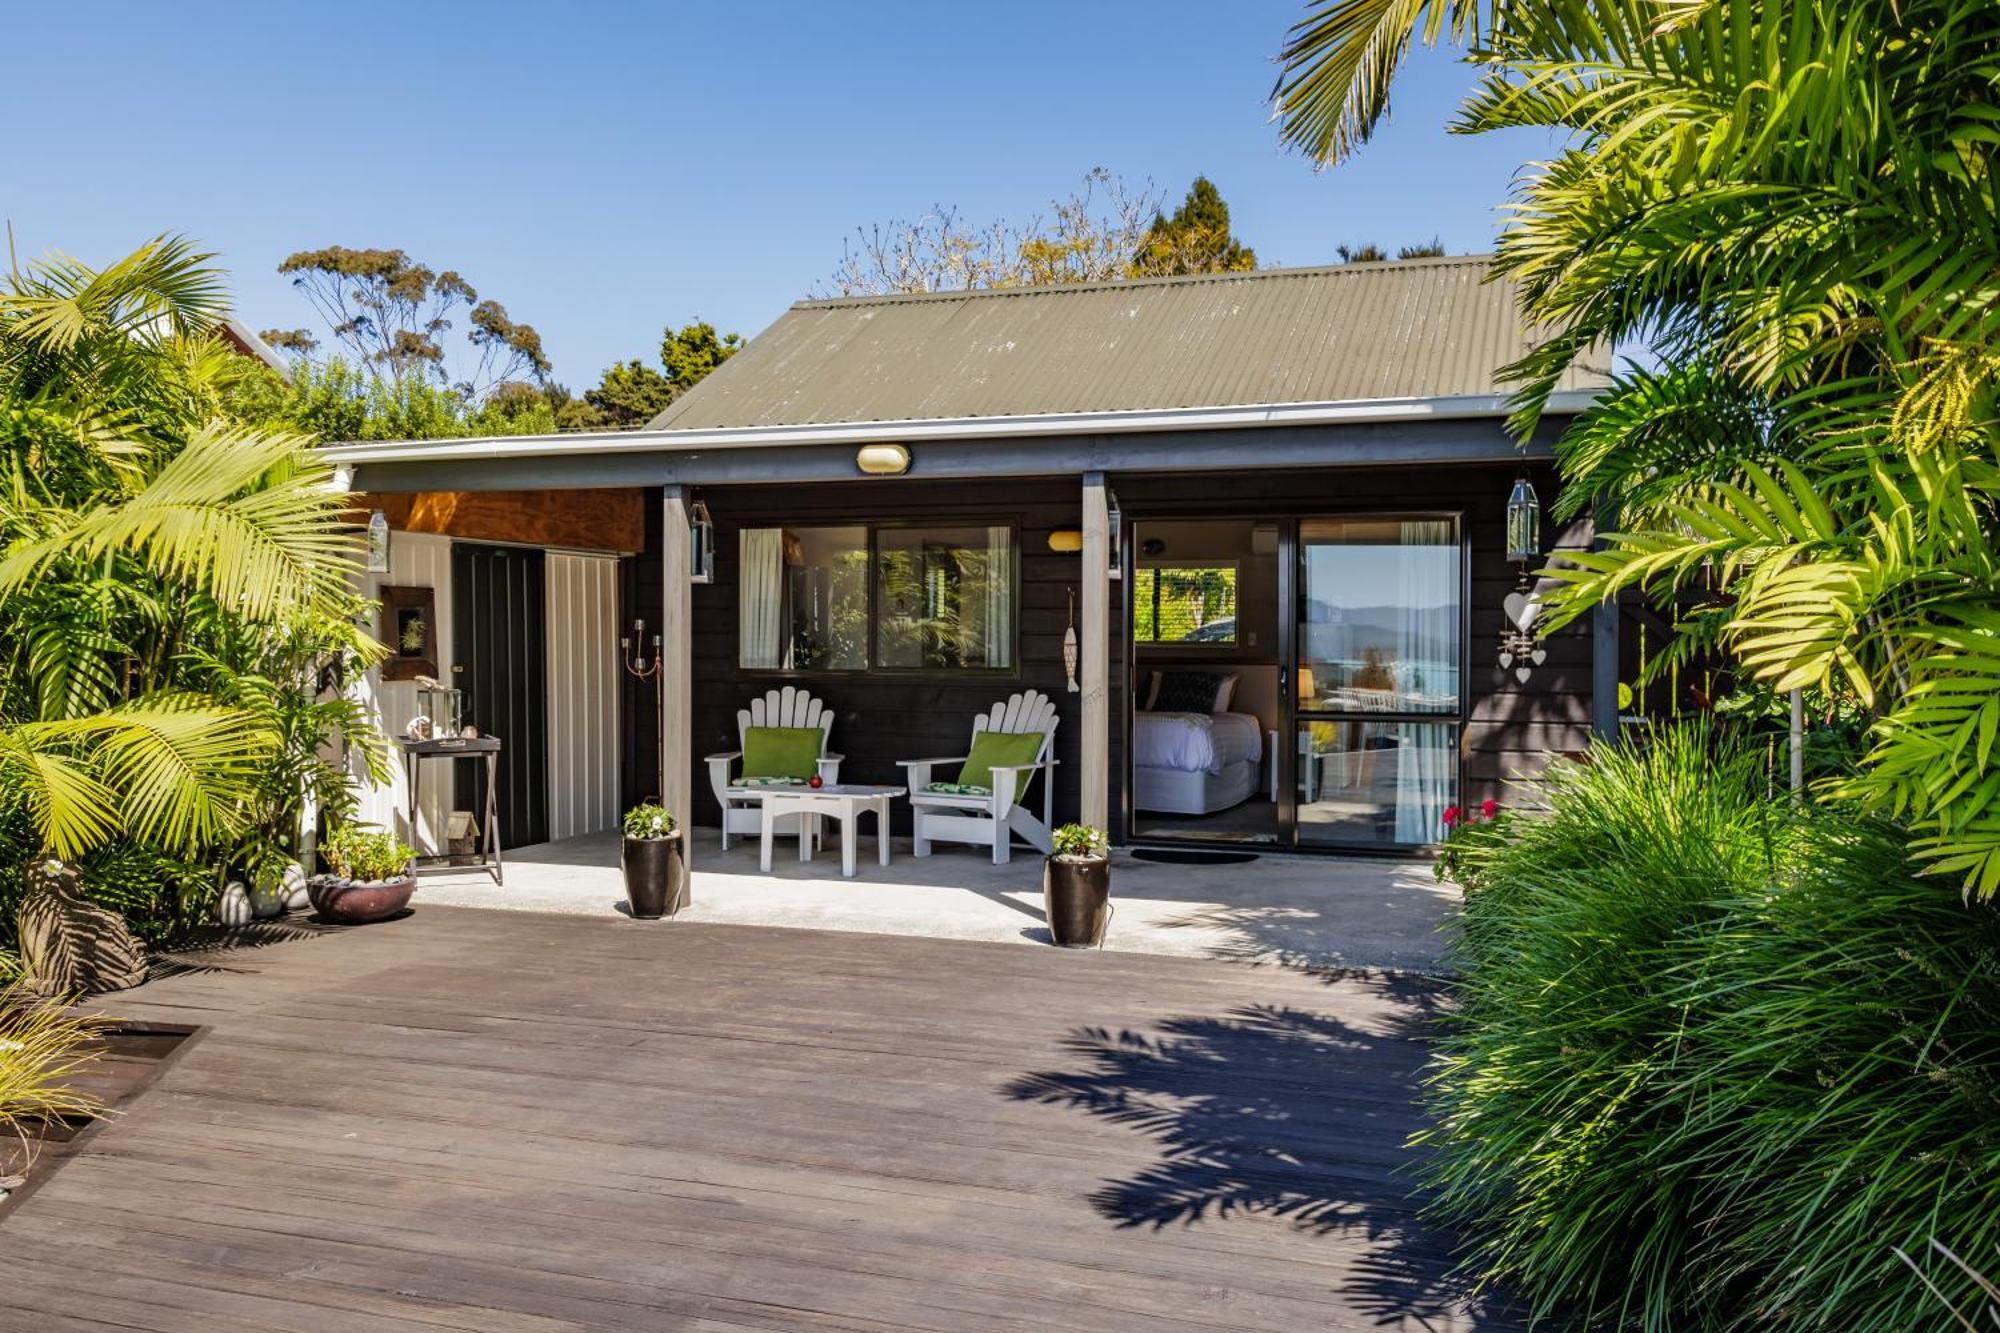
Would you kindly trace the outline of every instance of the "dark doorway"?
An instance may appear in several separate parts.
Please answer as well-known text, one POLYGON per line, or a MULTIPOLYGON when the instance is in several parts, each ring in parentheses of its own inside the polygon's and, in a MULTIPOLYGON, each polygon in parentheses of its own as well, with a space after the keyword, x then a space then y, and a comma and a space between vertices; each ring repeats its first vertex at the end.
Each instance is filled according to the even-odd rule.
MULTIPOLYGON (((545 842, 549 835, 547 720, 545 560, 540 550, 455 542, 452 551, 453 637, 453 684, 466 692, 465 716, 484 733, 502 738, 497 794, 502 848, 545 842)), ((455 763, 457 806, 484 818, 484 772, 478 760, 455 763)))

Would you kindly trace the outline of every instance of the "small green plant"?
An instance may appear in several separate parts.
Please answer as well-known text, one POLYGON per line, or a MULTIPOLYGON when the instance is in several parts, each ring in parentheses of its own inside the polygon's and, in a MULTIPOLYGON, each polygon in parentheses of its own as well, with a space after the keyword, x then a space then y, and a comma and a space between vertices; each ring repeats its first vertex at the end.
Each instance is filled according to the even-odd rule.
POLYGON ((321 846, 321 854, 337 875, 344 879, 362 882, 371 882, 397 878, 407 871, 415 855, 413 850, 388 831, 373 826, 350 823, 338 826, 321 846))
POLYGON ((96 1057, 96 1042, 108 1021, 97 1015, 73 1015, 11 978, 15 970, 11 956, 0 954, 0 1133, 21 1139, 24 1155, 31 1151, 30 1130, 36 1123, 99 1115, 104 1110, 99 1099, 74 1087, 77 1075, 96 1057))
POLYGON ((1068 823, 1057 828, 1052 835, 1053 851, 1058 856, 1093 859, 1107 854, 1109 849, 1108 835, 1104 830, 1079 823, 1068 823))
POLYGON ((1468 890, 1476 886, 1478 870, 1485 855, 1505 845, 1507 815, 1497 800, 1487 799, 1478 806, 1464 809, 1456 805, 1447 806, 1441 815, 1447 833, 1438 846, 1433 870, 1440 882, 1453 882, 1468 890))
POLYGON ((624 835, 635 840, 650 840, 664 838, 674 833, 676 825, 673 815, 660 806, 648 803, 635 807, 626 813, 623 822, 624 835))

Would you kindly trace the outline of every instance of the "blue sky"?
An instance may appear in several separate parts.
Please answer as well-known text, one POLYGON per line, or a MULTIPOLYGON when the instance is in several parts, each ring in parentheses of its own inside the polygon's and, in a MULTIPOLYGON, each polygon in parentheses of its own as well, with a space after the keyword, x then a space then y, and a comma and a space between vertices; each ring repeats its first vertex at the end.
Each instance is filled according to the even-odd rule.
POLYGON ((12 14, 9 74, 10 123, 0 202, 24 258, 54 247, 102 263, 162 230, 186 231, 221 255, 245 320, 256 328, 309 324, 311 312, 274 267, 290 251, 331 244, 394 247, 465 277, 542 332, 560 379, 583 388, 614 358, 654 355, 662 326, 698 317, 752 335, 829 276, 855 226, 955 204, 969 219, 1026 218, 1100 165, 1178 197, 1198 172, 1218 182, 1241 236, 1266 263, 1329 263, 1340 241, 1394 245, 1438 236, 1453 253, 1489 248, 1511 176, 1544 146, 1532 138, 1455 138, 1443 130, 1471 75, 1444 52, 1420 56, 1401 82, 1393 121, 1356 160, 1323 174, 1279 150, 1267 107, 1275 50, 1304 0, 1021 3, 509 4, 72 4, 12 14))

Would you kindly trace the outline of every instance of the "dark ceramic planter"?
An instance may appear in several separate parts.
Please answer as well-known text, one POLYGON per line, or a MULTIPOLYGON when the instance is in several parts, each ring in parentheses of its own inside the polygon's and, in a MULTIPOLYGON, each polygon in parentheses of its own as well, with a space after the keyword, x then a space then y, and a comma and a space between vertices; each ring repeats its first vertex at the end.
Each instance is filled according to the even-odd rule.
POLYGON ((631 914, 636 919, 649 920, 674 915, 688 902, 681 836, 676 832, 657 839, 624 838, 621 862, 631 914))
POLYGON ((1045 860, 1044 879, 1045 916, 1053 943, 1065 947, 1094 947, 1101 944, 1110 915, 1110 861, 1108 855, 1089 859, 1051 856, 1045 860))
POLYGON ((397 915, 406 908, 417 886, 416 875, 410 873, 400 878, 381 881, 351 881, 329 874, 315 876, 307 882, 308 898, 313 908, 325 919, 342 924, 363 924, 381 921, 397 915))

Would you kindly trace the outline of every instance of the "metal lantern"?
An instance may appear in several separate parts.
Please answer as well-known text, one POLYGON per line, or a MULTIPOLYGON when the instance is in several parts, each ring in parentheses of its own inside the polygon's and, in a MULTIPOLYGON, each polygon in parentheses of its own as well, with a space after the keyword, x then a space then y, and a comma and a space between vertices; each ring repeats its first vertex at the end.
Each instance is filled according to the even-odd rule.
POLYGON ((714 527, 710 513, 705 503, 698 500, 692 506, 690 513, 690 538, 691 542, 690 579, 692 583, 713 584, 715 554, 714 527))
POLYGON ((383 509, 374 510, 369 520, 367 530, 367 556, 366 571, 372 573, 387 573, 390 569, 390 526, 383 509))
POLYGON ((1506 519, 1507 559, 1519 563, 1527 563, 1540 555, 1540 517, 1538 497, 1528 478, 1523 474, 1517 480, 1508 501, 1506 519))
POLYGON ((1122 552, 1123 518, 1116 494, 1107 486, 1105 490, 1107 508, 1108 562, 1108 577, 1114 580, 1122 580, 1122 552))

